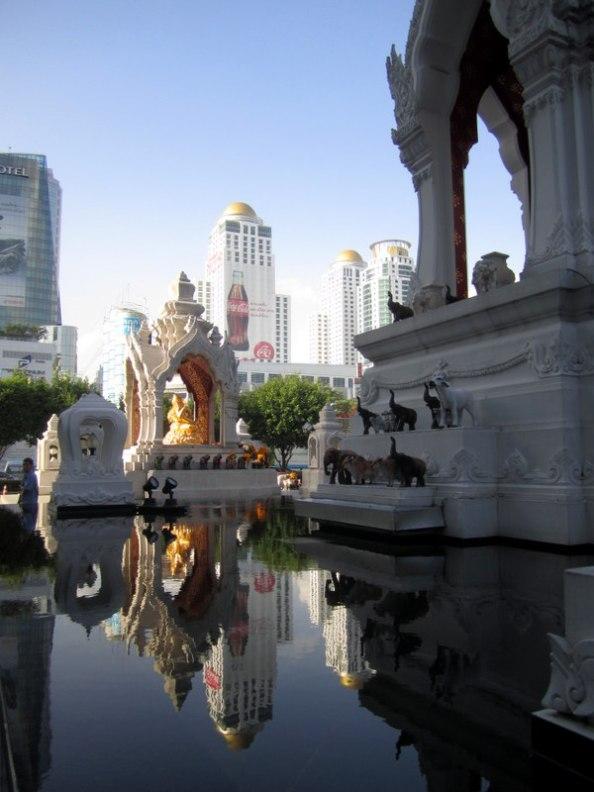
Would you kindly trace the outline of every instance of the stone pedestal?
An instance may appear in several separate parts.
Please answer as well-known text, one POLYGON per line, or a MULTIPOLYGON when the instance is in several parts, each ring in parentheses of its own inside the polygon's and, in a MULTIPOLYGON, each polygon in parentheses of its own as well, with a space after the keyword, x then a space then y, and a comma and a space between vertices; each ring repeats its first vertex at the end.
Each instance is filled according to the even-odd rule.
POLYGON ((594 783, 594 770, 591 762, 594 749, 594 681, 591 670, 594 653, 594 566, 565 570, 565 638, 549 634, 551 645, 551 682, 542 703, 548 708, 533 714, 533 749, 536 755, 536 775, 543 778, 552 771, 561 784, 579 789, 594 783))
MULTIPOLYGON (((496 536, 566 545, 594 543, 594 432, 591 419, 594 383, 594 288, 574 274, 550 273, 528 279, 356 337, 356 346, 374 365, 365 371, 361 387, 362 405, 378 414, 387 409, 390 387, 398 403, 418 410, 417 432, 396 433, 398 451, 426 458, 429 484, 436 486, 436 501, 443 503, 448 534, 469 538, 496 536), (477 427, 472 429, 466 415, 463 428, 423 431, 431 426, 431 415, 422 398, 424 385, 438 369, 445 369, 453 386, 473 392, 477 427)), ((354 433, 344 438, 342 446, 372 456, 386 456, 390 445, 387 435, 358 436, 355 422, 354 433)))

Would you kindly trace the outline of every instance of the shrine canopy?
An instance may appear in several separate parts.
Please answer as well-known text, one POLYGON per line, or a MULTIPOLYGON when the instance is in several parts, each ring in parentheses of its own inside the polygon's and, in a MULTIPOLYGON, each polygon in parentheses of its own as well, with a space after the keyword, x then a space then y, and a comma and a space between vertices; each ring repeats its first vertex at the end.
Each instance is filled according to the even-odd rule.
POLYGON ((201 317, 205 308, 194 299, 195 287, 182 271, 170 286, 171 297, 165 304, 158 318, 151 328, 145 321, 138 331, 128 337, 125 361, 126 386, 125 407, 129 420, 128 446, 149 452, 152 447, 188 445, 211 446, 234 445, 237 440, 235 428, 239 395, 238 363, 232 349, 216 327, 201 317), (180 376, 188 393, 188 399, 176 395, 167 416, 163 415, 163 399, 166 385, 176 375, 180 376), (215 400, 218 393, 221 401, 221 416, 219 436, 215 437, 215 400), (169 421, 169 431, 163 437, 164 416, 169 421))

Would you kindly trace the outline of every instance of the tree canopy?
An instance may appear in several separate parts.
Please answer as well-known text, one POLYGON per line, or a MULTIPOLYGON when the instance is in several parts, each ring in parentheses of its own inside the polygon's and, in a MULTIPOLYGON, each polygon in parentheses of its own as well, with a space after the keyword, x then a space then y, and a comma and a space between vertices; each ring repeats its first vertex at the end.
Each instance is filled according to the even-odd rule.
POLYGON ((291 375, 286 377, 270 380, 253 391, 242 394, 239 401, 239 414, 248 424, 251 435, 271 448, 281 467, 286 470, 295 448, 306 446, 309 429, 304 429, 304 425, 317 423, 320 409, 328 402, 344 402, 343 397, 327 386, 303 379, 298 375, 291 375))
POLYGON ((0 328, 0 336, 4 337, 24 339, 35 340, 41 340, 47 336, 47 332, 46 328, 35 325, 21 324, 12 323, 14 324, 6 324, 4 327, 0 328))
POLYGON ((9 446, 23 440, 33 445, 42 435, 52 414, 61 412, 72 405, 84 394, 90 392, 92 388, 88 381, 63 373, 56 372, 50 381, 29 378, 24 372, 16 371, 0 380, 0 459, 9 446))

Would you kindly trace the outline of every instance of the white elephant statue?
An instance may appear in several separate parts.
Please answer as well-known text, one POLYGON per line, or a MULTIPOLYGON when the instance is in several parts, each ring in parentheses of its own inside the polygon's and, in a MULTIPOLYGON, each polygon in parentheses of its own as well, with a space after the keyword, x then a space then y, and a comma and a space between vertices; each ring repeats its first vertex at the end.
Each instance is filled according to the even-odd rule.
POLYGON ((474 397, 471 391, 465 389, 455 388, 451 388, 444 373, 438 371, 432 378, 429 385, 435 389, 441 404, 440 428, 447 427, 446 416, 448 409, 451 413, 451 426, 456 427, 462 425, 462 415, 465 410, 470 415, 473 427, 475 425, 474 404, 474 397))

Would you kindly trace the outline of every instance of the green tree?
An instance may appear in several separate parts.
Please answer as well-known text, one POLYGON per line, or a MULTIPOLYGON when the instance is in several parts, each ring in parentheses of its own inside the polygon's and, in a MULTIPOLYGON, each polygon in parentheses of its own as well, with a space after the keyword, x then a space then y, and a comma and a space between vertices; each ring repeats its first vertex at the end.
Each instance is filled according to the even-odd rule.
POLYGON ((67 374, 55 372, 51 381, 29 378, 24 372, 16 371, 0 380, 0 459, 9 446, 23 440, 33 445, 45 430, 49 419, 54 412, 58 414, 73 404, 84 394, 92 390, 88 381, 67 374))
POLYGON ((35 325, 21 324, 6 324, 0 331, 0 336, 23 339, 41 340, 47 336, 47 332, 46 328, 35 325))
POLYGON ((286 469, 296 447, 303 447, 307 444, 308 430, 303 427, 318 421, 319 412, 326 403, 336 401, 341 398, 337 393, 327 386, 305 380, 296 374, 285 377, 270 380, 253 391, 242 394, 239 401, 239 415, 248 423, 251 435, 271 448, 281 468, 286 469))

